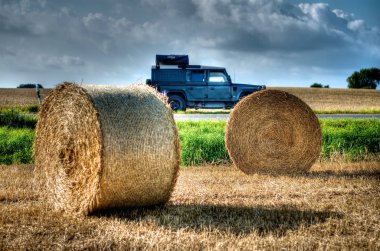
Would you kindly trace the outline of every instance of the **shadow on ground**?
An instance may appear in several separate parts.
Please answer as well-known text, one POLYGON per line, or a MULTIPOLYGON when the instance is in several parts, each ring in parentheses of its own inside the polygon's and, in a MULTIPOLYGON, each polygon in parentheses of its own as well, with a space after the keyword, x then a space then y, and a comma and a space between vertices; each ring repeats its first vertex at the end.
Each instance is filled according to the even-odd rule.
POLYGON ((342 218, 343 214, 335 212, 310 210, 306 211, 290 207, 278 208, 252 207, 244 207, 217 205, 194 205, 170 205, 159 207, 150 207, 120 210, 110 210, 101 212, 97 212, 92 215, 94 217, 115 217, 123 220, 132 221, 143 223, 153 223, 159 226, 163 226, 175 230, 183 229, 204 230, 213 230, 227 232, 237 235, 243 235, 255 232, 261 235, 265 235, 272 234, 277 236, 281 236, 285 235, 287 231, 296 229, 302 226, 307 227, 316 224, 325 222, 328 218, 342 218))

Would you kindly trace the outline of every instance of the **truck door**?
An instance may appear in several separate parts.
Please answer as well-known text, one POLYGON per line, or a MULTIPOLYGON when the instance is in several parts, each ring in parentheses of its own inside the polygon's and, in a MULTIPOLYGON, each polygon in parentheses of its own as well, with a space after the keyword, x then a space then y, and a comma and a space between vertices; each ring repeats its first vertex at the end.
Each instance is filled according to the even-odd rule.
POLYGON ((186 74, 186 79, 187 81, 186 86, 186 90, 187 96, 189 101, 203 101, 206 99, 207 95, 206 75, 206 74, 205 70, 188 70, 186 74))
POLYGON ((231 87, 230 82, 229 82, 225 72, 220 70, 210 70, 209 69, 207 85, 208 84, 207 90, 208 98, 209 101, 227 101, 231 100, 232 97, 231 92, 231 87))

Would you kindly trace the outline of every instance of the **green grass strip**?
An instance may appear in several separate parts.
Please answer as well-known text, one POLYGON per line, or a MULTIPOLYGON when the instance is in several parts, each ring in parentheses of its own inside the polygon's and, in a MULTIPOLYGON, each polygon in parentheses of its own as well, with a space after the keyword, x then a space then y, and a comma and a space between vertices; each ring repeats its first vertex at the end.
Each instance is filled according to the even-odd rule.
POLYGON ((25 128, 23 129, 19 129, 4 127, 0 127, 0 164, 23 164, 32 163, 32 147, 34 139, 34 130, 25 128))
POLYGON ((19 106, 15 106, 7 107, 9 106, 0 107, 0 113, 5 113, 10 112, 19 113, 28 114, 33 113, 37 113, 39 109, 39 105, 38 104, 35 104, 31 105, 19 106))
POLYGON ((32 114, 24 114, 16 112, 11 110, 12 111, 6 111, 2 113, 0 113, 0 126, 6 126, 14 128, 28 128, 32 129, 36 127, 35 126, 37 122, 37 116, 32 114))
POLYGON ((197 165, 205 163, 214 163, 227 162, 229 161, 229 157, 224 145, 224 134, 226 122, 222 121, 221 122, 203 121, 195 122, 189 121, 177 122, 177 126, 179 130, 179 134, 181 146, 181 164, 186 166, 193 165, 197 165))
MULTIPOLYGON (((374 119, 320 119, 323 137, 323 144, 321 154, 321 158, 329 159, 336 154, 342 155, 346 160, 355 161, 363 160, 372 155, 380 155, 380 120, 374 119)), ((187 166, 192 165, 225 163, 230 161, 224 143, 224 135, 226 124, 224 121, 183 121, 177 123, 179 133, 181 148, 181 165, 187 166)), ((34 130, 5 127, 0 128, 0 163, 5 164, 32 163, 32 151, 31 149, 34 137, 34 130)))
POLYGON ((323 143, 321 156, 329 158, 335 153, 339 153, 345 156, 346 160, 363 160, 367 155, 380 154, 380 120, 372 119, 339 119, 335 120, 331 119, 320 119, 321 123, 323 139, 323 143))
MULTIPOLYGON (((335 154, 341 154, 346 160, 355 161, 359 161, 365 159, 371 155, 376 155, 380 153, 380 120, 372 119, 320 119, 323 137, 322 139, 323 143, 321 154, 321 158, 329 159, 335 154)), ((191 165, 197 165, 205 163, 212 163, 229 162, 229 157, 224 145, 224 130, 227 122, 199 121, 201 122, 176 122, 179 130, 181 145, 181 164, 186 166, 191 165)))

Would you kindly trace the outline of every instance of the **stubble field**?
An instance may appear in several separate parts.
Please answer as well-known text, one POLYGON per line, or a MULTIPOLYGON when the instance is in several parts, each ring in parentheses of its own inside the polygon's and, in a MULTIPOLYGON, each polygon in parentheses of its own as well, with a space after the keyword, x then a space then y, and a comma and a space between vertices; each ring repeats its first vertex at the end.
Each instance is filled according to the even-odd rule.
POLYGON ((313 110, 318 111, 351 111, 380 110, 380 91, 376 90, 360 89, 346 89, 324 88, 286 88, 282 87, 280 88, 272 88, 275 89, 279 89, 290 93, 300 98, 308 104, 313 110))
MULTIPOLYGON (((299 97, 311 107, 314 111, 334 111, 338 112, 359 111, 380 111, 380 91, 376 90, 358 89, 346 89, 324 88, 294 88, 274 87, 270 87, 267 89, 277 89, 289 92, 299 97)), ((36 104, 37 102, 35 89, 0 88, 0 107, 9 106, 22 106, 36 104)), ((43 96, 47 95, 50 89, 41 89, 41 95, 43 96)))
MULTIPOLYGON (((38 102, 36 92, 37 91, 33 88, 0 88, 0 107, 7 107, 24 106, 28 105, 37 104, 38 102)), ((47 95, 50 91, 52 89, 40 89, 40 95, 43 97, 47 95)))
MULTIPOLYGON (((366 161, 350 162, 338 156, 327 161, 322 159, 315 164, 310 172, 304 174, 275 176, 261 175, 247 176, 229 164, 182 167, 171 199, 167 205, 161 207, 139 208, 98 212, 84 218, 73 218, 53 212, 39 199, 41 194, 35 189, 33 177, 33 165, 0 165, 0 250, 127 250, 259 250, 380 250, 380 166, 378 158, 370 158, 366 161)), ((303 98, 313 109, 344 110, 380 110, 380 91, 358 90, 314 89, 306 88, 280 88, 303 98)), ((11 90, 11 92, 0 89, 0 107, 25 106, 36 102, 34 90, 11 90), (18 92, 26 92, 20 97, 18 92)))
POLYGON ((380 250, 380 200, 378 196, 380 192, 380 168, 377 162, 339 163, 316 163, 308 174, 293 176, 272 176, 258 175, 248 176, 231 166, 206 166, 181 169, 175 190, 169 204, 163 207, 141 208, 99 212, 84 218, 70 218, 51 212, 39 198, 38 192, 33 189, 33 166, 0 166, 0 250, 54 249, 65 250, 77 249, 138 250, 146 249, 163 250, 252 250, 260 249, 275 250, 283 249, 288 250, 380 250))

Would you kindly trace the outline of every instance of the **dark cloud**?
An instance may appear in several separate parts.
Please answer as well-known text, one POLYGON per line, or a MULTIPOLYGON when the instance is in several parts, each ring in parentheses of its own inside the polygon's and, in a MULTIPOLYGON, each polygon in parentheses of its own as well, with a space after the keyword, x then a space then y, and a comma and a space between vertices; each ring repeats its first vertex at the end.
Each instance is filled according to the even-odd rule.
POLYGON ((66 80, 91 82, 124 84, 129 82, 142 81, 150 75, 150 66, 154 61, 154 55, 160 53, 189 53, 191 62, 213 65, 223 65, 235 71, 243 82, 256 82, 298 83, 320 76, 325 79, 339 79, 344 81, 345 77, 334 77, 334 71, 344 74, 362 66, 380 66, 380 32, 378 27, 368 27, 364 20, 359 20, 343 10, 331 9, 328 4, 320 3, 312 4, 304 3, 297 5, 285 1, 275 0, 206 1, 198 0, 189 1, 173 0, 134 0, 126 2, 119 0, 100 1, 73 0, 65 1, 8 1, 0 0, 0 74, 6 77, 0 83, 41 81, 51 85, 66 80))
POLYGON ((16 34, 14 35, 22 34, 20 35, 27 34, 32 34, 27 26, 24 25, 19 23, 13 22, 6 16, 0 14, 0 32, 3 34, 16 34))

